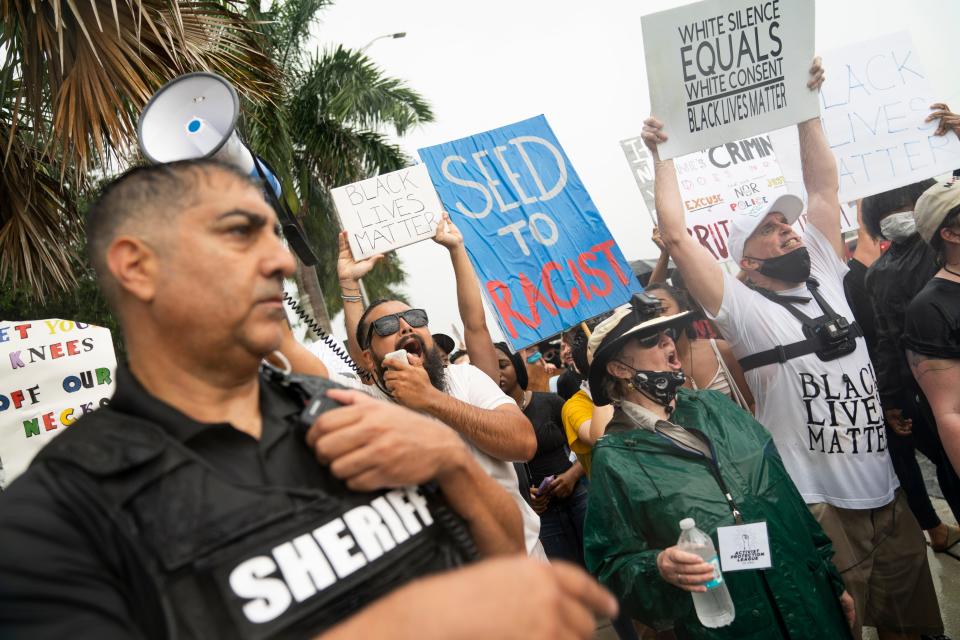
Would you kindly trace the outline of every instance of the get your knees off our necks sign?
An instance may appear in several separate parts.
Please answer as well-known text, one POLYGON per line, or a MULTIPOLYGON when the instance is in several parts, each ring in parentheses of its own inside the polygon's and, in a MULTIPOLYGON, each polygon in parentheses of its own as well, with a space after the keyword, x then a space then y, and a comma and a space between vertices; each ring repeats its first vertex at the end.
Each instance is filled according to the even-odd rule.
POLYGON ((3 466, 0 476, 0 488, 4 487, 26 469, 37 452, 55 436, 82 416, 106 404, 113 395, 116 360, 110 331, 104 328, 60 319, 0 322, 0 460, 3 466))
POLYGON ((418 150, 442 203, 464 235, 465 244, 484 291, 496 314, 509 344, 515 349, 525 347, 624 303, 641 288, 580 179, 543 116, 536 117, 458 140, 418 150))
POLYGON ((818 115, 817 95, 806 87, 811 62, 814 56, 814 0, 706 0, 695 4, 644 16, 642 26, 649 91, 653 115, 662 121, 669 139, 658 148, 661 158, 668 159, 790 125, 818 115))

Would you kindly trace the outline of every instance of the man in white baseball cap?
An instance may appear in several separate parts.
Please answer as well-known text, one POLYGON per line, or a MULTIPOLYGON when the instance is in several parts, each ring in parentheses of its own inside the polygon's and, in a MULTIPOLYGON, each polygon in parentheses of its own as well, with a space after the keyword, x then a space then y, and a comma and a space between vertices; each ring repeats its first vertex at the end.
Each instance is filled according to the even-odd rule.
MULTIPOLYGON (((857 606, 857 639, 861 624, 877 627, 881 638, 914 638, 921 634, 941 635, 943 627, 927 560, 923 534, 901 491, 887 450, 884 419, 872 363, 843 291, 843 279, 848 270, 841 233, 838 168, 818 117, 798 124, 804 186, 808 196, 805 227, 802 233, 793 228, 804 206, 794 195, 782 195, 756 216, 734 215, 728 253, 745 275, 744 282, 725 272, 708 250, 687 233, 682 201, 672 161, 660 161, 656 146, 668 138, 660 122, 652 117, 645 122, 643 137, 656 162, 656 193, 660 233, 689 290, 728 341, 740 363, 756 401, 757 419, 771 432, 785 466, 809 508, 834 543, 835 561, 857 606)), ((824 74, 818 58, 810 68, 809 90, 819 90, 824 74)))

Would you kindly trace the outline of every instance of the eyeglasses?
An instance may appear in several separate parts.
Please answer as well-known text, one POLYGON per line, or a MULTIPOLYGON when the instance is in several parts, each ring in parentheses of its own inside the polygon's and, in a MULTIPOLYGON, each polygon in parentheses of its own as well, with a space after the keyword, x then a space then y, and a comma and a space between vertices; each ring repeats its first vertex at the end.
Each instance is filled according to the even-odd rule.
POLYGON ((370 346, 374 330, 381 337, 393 335, 399 331, 401 318, 411 327, 416 328, 423 327, 428 324, 428 317, 426 311, 422 309, 410 309, 405 311, 387 315, 374 320, 369 326, 366 335, 365 346, 370 346))

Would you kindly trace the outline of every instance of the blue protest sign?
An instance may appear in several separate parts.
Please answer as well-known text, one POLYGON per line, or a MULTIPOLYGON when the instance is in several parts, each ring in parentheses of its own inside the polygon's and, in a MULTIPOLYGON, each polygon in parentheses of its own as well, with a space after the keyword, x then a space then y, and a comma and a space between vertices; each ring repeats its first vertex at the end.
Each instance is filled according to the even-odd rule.
POLYGON ((464 235, 465 244, 484 291, 497 314, 507 340, 514 349, 525 347, 624 303, 641 288, 580 179, 543 115, 458 140, 418 150, 444 207, 464 235))

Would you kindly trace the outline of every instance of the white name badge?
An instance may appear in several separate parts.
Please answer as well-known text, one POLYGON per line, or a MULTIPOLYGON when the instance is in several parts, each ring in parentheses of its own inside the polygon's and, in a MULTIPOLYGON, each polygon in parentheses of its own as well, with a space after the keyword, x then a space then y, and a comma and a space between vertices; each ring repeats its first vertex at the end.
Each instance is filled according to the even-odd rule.
POLYGON ((721 566, 722 572, 770 568, 772 564, 768 537, 767 526, 765 522, 759 522, 744 525, 721 527, 717 529, 721 566))

